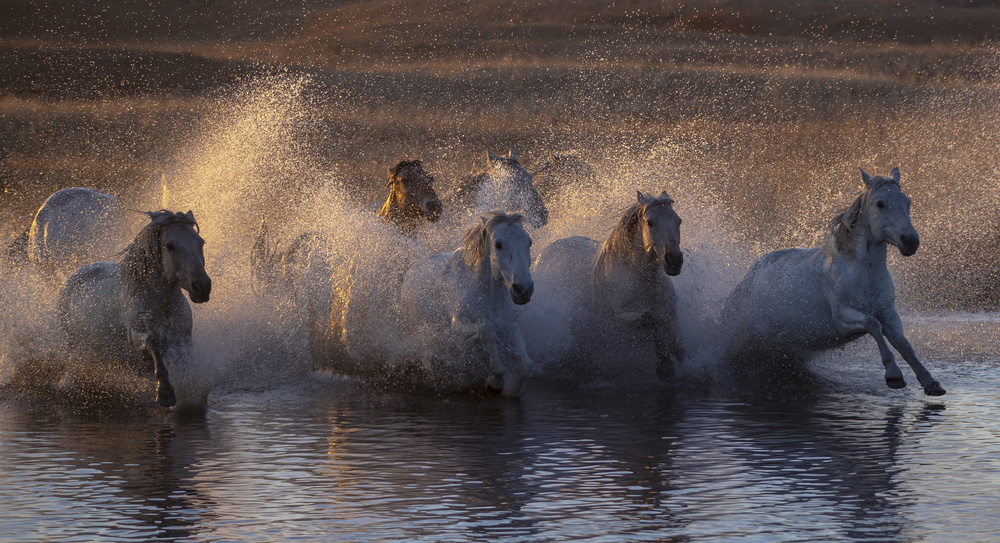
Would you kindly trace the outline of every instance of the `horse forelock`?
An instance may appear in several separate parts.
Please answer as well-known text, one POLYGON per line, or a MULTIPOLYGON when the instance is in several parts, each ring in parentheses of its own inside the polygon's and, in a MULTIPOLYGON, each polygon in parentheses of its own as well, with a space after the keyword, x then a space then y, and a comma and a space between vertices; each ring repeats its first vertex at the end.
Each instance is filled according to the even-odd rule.
POLYGON ((501 211, 492 211, 488 219, 477 224, 468 229, 463 237, 461 247, 463 259, 468 266, 473 267, 482 262, 485 256, 489 251, 488 243, 490 238, 490 233, 498 226, 502 224, 522 224, 524 219, 523 215, 516 213, 508 214, 501 211))
POLYGON ((398 179, 402 171, 408 168, 415 167, 422 167, 422 163, 419 159, 417 160, 403 160, 398 163, 392 170, 390 177, 390 183, 394 180, 398 179))
POLYGON ((834 239, 836 251, 843 252, 851 250, 850 240, 854 230, 860 219, 869 206, 872 195, 885 187, 894 185, 899 187, 899 182, 889 177, 875 175, 850 205, 843 211, 834 216, 830 223, 830 234, 834 239))

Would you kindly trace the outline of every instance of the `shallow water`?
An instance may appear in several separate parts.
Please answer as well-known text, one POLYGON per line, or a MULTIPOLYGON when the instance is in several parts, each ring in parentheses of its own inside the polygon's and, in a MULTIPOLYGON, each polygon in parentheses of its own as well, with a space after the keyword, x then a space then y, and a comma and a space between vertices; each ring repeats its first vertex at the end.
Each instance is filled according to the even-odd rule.
MULTIPOLYGON (((140 414, 76 413, 68 405, 7 396, 0 400, 0 539, 7 541, 247 541, 332 540, 687 541, 953 540, 984 542, 1000 539, 998 484, 1000 480, 1000 427, 995 383, 1000 380, 997 360, 973 355, 956 356, 923 343, 927 364, 950 393, 931 400, 914 387, 892 392, 883 386, 873 345, 862 344, 815 362, 823 382, 795 399, 777 400, 659 386, 561 389, 534 385, 520 401, 459 396, 422 397, 384 391, 324 374, 281 377, 264 386, 229 384, 214 390, 206 417, 185 418, 161 411, 140 414)), ((917 318, 912 335, 958 328, 996 327, 997 316, 958 314, 917 318)))

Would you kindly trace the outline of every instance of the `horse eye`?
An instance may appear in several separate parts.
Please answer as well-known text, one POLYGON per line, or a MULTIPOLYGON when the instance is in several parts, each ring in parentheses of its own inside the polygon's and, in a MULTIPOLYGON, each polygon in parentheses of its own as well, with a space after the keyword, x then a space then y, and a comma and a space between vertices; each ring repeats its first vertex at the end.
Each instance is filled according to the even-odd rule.
POLYGON ((171 243, 167 243, 166 246, 166 250, 167 248, 168 252, 174 252, 175 248, 173 244, 171 243))
POLYGON ((880 208, 880 209, 885 207, 885 205, 883 201, 876 201, 875 203, 876 207, 880 208))
POLYGON ((650 227, 654 227, 654 221, 650 220, 646 220, 647 224, 650 227))
POLYGON ((498 250, 502 249, 502 244, 499 240, 494 243, 494 247, 498 250))

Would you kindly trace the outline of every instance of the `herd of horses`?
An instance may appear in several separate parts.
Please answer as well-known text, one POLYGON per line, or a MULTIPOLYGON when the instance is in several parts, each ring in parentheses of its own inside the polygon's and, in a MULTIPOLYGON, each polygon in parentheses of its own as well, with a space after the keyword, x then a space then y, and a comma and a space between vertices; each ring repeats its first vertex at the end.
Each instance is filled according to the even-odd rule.
MULTIPOLYGON (((509 397, 520 397, 532 373, 543 373, 550 361, 533 362, 531 342, 546 342, 542 326, 525 334, 521 324, 555 317, 530 313, 536 289, 560 299, 573 346, 561 357, 615 365, 615 358, 599 354, 608 345, 649 345, 649 372, 670 383, 689 360, 678 327, 677 294, 671 278, 682 272, 681 221, 670 196, 639 193, 602 242, 579 236, 555 240, 531 260, 532 238, 524 226, 543 227, 548 221, 548 208, 513 149, 507 156, 487 154, 487 166, 440 199, 434 189, 434 179, 418 161, 404 161, 389 169, 386 185, 389 194, 376 215, 401 243, 417 236, 424 226, 448 215, 466 231, 457 249, 428 255, 401 248, 393 261, 366 261, 363 256, 334 248, 322 231, 303 232, 283 247, 274 245, 263 222, 251 250, 252 283, 261 295, 284 297, 306 326, 313 368, 363 377, 396 378, 443 388, 478 389, 509 397), (372 330, 384 331, 391 320, 391 339, 372 330)), ((182 290, 193 303, 208 303, 213 285, 205 269, 204 242, 192 212, 154 211, 128 243, 121 236, 135 225, 136 214, 123 212, 115 197, 91 189, 71 188, 57 191, 40 207, 30 228, 9 244, 8 265, 32 266, 58 290, 57 314, 69 351, 69 367, 98 364, 155 375, 157 403, 165 408, 204 405, 208 393, 174 389, 169 372, 192 364, 192 313, 182 290)), ((920 240, 910 220, 910 199, 902 192, 898 168, 886 176, 861 175, 865 186, 854 202, 832 220, 827 242, 817 248, 780 250, 760 257, 728 298, 713 335, 724 345, 718 357, 735 379, 767 379, 755 370, 775 361, 802 360, 821 351, 841 346, 867 334, 877 341, 888 387, 902 388, 906 384, 889 344, 907 361, 928 396, 946 392, 919 361, 904 334, 886 261, 889 244, 908 257, 917 250, 920 240)))

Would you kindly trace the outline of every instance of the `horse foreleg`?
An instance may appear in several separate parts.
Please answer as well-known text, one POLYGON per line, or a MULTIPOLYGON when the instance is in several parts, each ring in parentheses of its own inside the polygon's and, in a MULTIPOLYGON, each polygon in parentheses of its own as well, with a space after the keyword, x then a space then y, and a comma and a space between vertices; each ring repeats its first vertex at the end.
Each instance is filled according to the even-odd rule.
POLYGON ((527 353, 522 334, 519 329, 513 331, 510 339, 513 344, 509 346, 511 351, 504 380, 503 394, 507 397, 518 398, 522 396, 528 379, 534 368, 534 363, 527 353))
POLYGON ((944 395, 946 391, 941 386, 939 382, 932 377, 930 373, 917 358, 914 350, 904 334, 901 320, 894 310, 891 315, 886 316, 883 320, 883 334, 888 341, 900 354, 912 369, 927 395, 936 396, 944 395))
POLYGON ((874 338, 878 346, 883 364, 885 368, 885 378, 887 386, 894 389, 904 388, 906 384, 901 372, 888 345, 883 337, 883 329, 881 324, 875 317, 863 313, 852 308, 843 308, 841 312, 842 324, 849 331, 859 328, 865 331, 874 338))
POLYGON ((153 360, 154 366, 154 373, 157 383, 156 400, 160 406, 168 408, 176 405, 176 398, 174 390, 169 380, 169 373, 158 352, 158 346, 152 341, 148 332, 142 332, 134 329, 129 332, 131 341, 139 348, 147 352, 153 360))
POLYGON ((169 380, 169 375, 166 367, 156 349, 150 348, 149 352, 153 358, 155 371, 155 377, 157 382, 156 399, 159 405, 166 408, 173 407, 176 403, 176 398, 174 390, 169 380))

